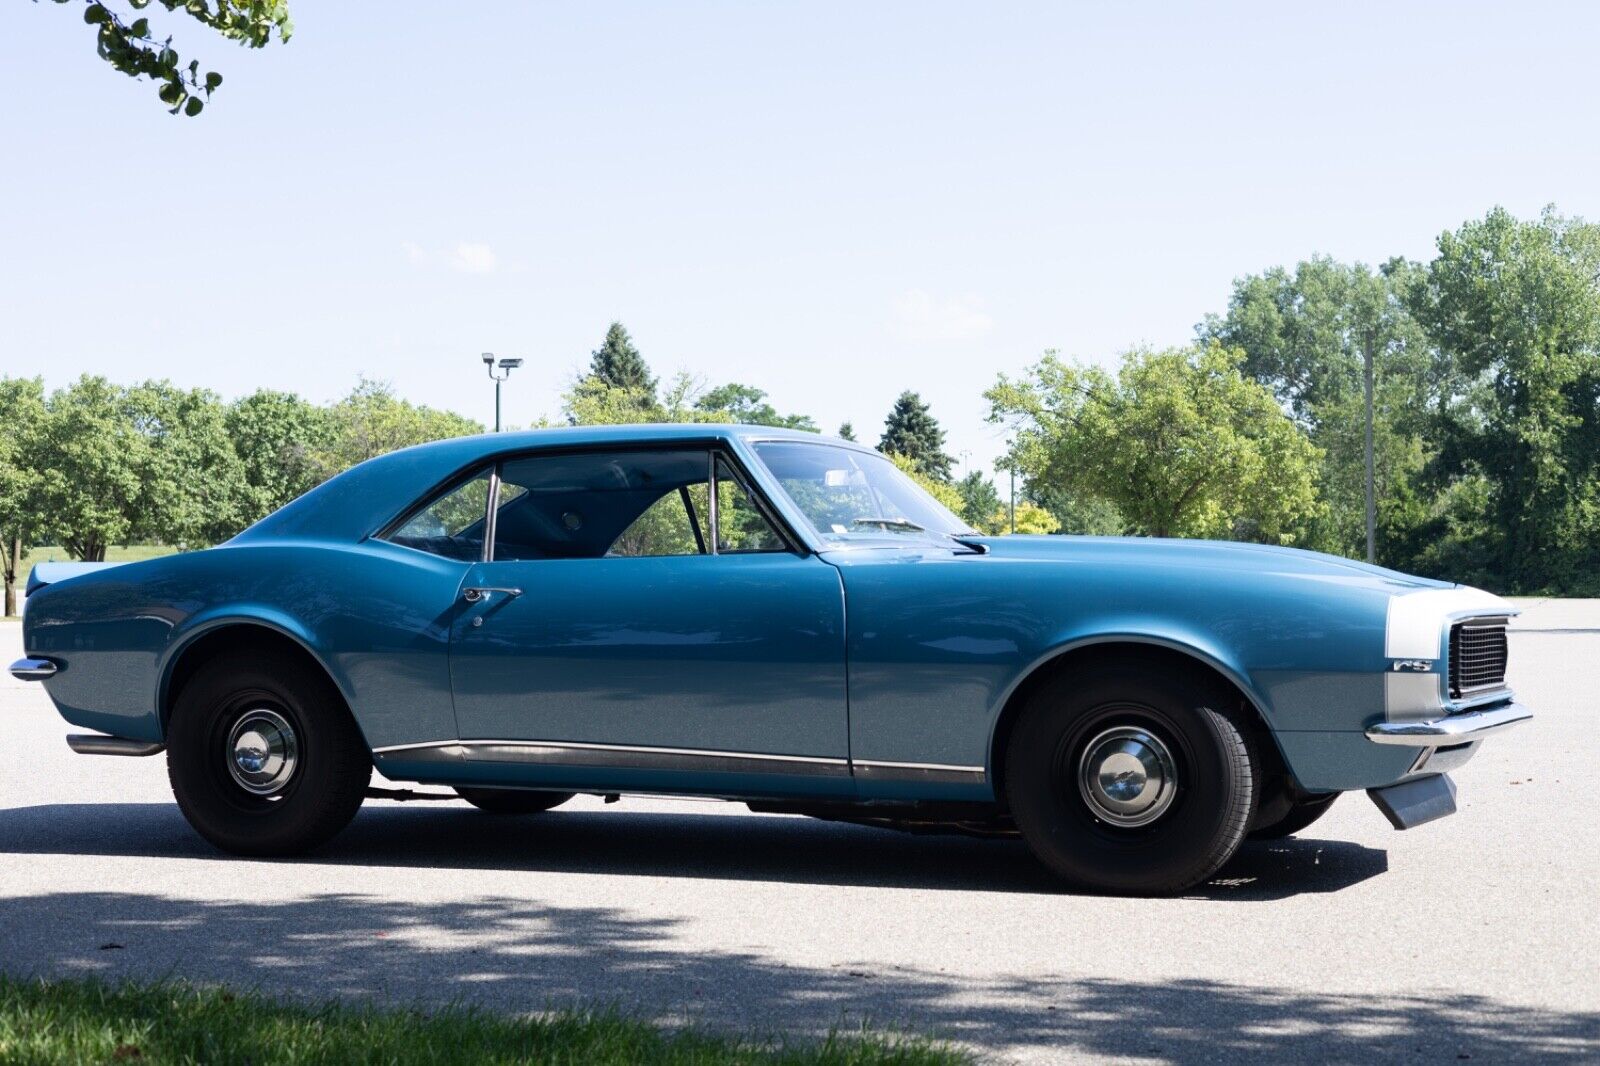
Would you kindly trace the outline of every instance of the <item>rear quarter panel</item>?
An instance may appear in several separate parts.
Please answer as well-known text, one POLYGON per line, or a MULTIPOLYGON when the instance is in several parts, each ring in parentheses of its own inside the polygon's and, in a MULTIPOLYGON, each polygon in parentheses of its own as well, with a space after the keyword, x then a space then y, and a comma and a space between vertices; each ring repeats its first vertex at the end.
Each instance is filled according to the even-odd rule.
POLYGON ((224 625, 251 624, 269 627, 299 642, 322 664, 347 699, 370 745, 454 737, 454 720, 448 681, 448 631, 465 565, 376 541, 353 545, 259 540, 105 569, 45 587, 28 599, 23 638, 28 654, 46 656, 61 666, 45 687, 65 719, 74 725, 127 737, 159 741, 165 728, 160 712, 171 667, 189 643, 224 625))

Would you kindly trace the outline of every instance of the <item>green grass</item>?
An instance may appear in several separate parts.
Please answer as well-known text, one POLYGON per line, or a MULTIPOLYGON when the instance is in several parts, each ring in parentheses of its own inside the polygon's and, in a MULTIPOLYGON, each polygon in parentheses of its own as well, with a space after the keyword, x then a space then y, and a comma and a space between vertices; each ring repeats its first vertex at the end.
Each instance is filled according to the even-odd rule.
MULTIPOLYGON (((43 562, 76 562, 65 548, 51 546, 40 546, 24 553, 21 571, 17 581, 19 600, 22 595, 34 565, 43 562)), ((174 554, 177 549, 163 545, 129 545, 108 547, 106 554, 106 562, 132 562, 174 554)), ((17 616, 0 616, 13 619, 17 616)))
POLYGON ((0 976, 0 1064, 148 1063, 213 1064, 430 1063, 681 1064, 685 1066, 754 1063, 794 1066, 929 1066, 970 1062, 965 1055, 929 1042, 872 1035, 834 1035, 817 1042, 726 1037, 695 1029, 670 1031, 611 1012, 556 1012, 532 1018, 518 1018, 462 1008, 429 1013, 337 1005, 301 1006, 258 995, 172 982, 107 984, 94 979, 29 980, 0 976))
MULTIPOLYGON (((130 545, 107 547, 106 562, 133 562, 173 554, 177 549, 164 545, 130 545)), ((41 545, 24 553, 21 571, 18 581, 20 587, 25 587, 34 564, 42 562, 68 562, 75 561, 65 548, 41 545)))

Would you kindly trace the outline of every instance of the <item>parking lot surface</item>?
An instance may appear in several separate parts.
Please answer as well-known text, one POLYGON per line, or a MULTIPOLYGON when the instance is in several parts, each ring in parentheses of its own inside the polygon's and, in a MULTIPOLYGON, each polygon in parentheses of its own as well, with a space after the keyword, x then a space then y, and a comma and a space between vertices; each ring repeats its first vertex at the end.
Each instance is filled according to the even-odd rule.
MULTIPOLYGON (((625 797, 612 806, 584 796, 545 816, 503 820, 464 805, 370 801, 350 828, 319 855, 299 861, 250 861, 220 856, 190 831, 170 798, 163 760, 74 756, 61 740, 68 731, 39 687, 0 676, 0 968, 20 974, 172 975, 306 997, 368 997, 392 1004, 469 1003, 518 1012, 564 1005, 612 1005, 653 1018, 764 1033, 818 1033, 868 1024, 955 1039, 998 1061, 1591 1061, 1600 1056, 1600 797, 1596 693, 1600 691, 1600 601, 1532 601, 1512 638, 1512 680, 1537 719, 1492 743, 1458 775, 1458 815, 1398 834, 1362 794, 1347 795, 1300 839, 1248 846, 1214 881, 1178 899, 1125 899, 1071 894, 1052 882, 1018 842, 920 836, 748 812, 738 804, 625 797)), ((0 621, 0 664, 21 655, 20 626, 0 621)))

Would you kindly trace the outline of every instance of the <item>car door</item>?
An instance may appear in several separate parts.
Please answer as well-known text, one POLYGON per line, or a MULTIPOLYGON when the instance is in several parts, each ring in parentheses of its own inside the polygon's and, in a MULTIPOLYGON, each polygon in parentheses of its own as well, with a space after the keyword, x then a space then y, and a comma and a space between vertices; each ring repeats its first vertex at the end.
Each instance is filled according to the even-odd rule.
POLYGON ((615 448, 520 457, 497 466, 488 557, 471 564, 452 626, 451 674, 459 736, 468 759, 543 765, 849 777, 842 589, 835 567, 800 551, 727 454, 705 445, 665 449, 615 448))

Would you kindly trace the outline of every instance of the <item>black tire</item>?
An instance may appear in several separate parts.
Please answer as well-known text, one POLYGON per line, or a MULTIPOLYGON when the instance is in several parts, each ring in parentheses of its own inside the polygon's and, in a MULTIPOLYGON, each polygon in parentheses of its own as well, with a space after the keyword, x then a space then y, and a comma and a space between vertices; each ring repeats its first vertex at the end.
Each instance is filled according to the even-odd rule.
POLYGON ((249 856, 285 856, 303 853, 328 841, 351 821, 362 802, 373 769, 369 752, 340 694, 325 675, 286 655, 264 652, 226 656, 202 665, 177 696, 167 733, 169 779, 181 811, 200 835, 222 850, 249 856), (288 725, 294 757, 280 779, 254 782, 261 795, 240 783, 234 767, 234 734, 268 718, 288 725))
POLYGON ((1336 792, 1295 803, 1285 815, 1275 822, 1252 830, 1247 837, 1252 840, 1270 840, 1288 837, 1308 827, 1322 817, 1341 794, 1336 792))
POLYGON ((1030 697, 1009 739, 1004 757, 1005 791, 1012 816, 1031 849, 1045 865, 1074 885, 1101 891, 1145 895, 1179 892, 1207 879, 1233 855, 1242 842, 1252 815, 1257 785, 1257 762, 1249 735, 1226 709, 1234 703, 1213 687, 1132 663, 1114 663, 1057 677, 1030 697), (1112 730, 1139 730, 1157 739, 1165 750, 1176 785, 1167 806, 1146 825, 1117 825, 1090 805, 1091 784, 1081 783, 1089 750, 1112 730))
POLYGON ((545 812, 573 798, 575 793, 487 787, 456 787, 455 790, 461 798, 480 810, 497 815, 525 815, 545 812))

